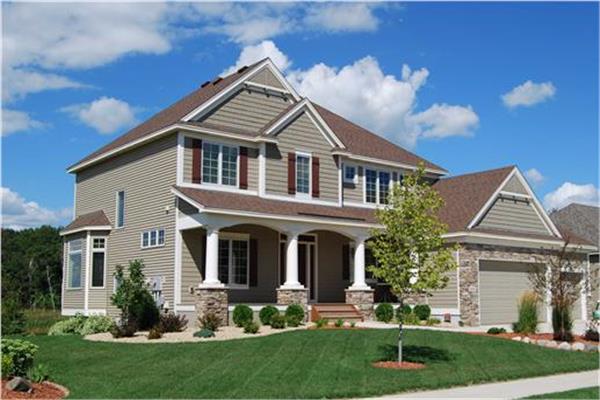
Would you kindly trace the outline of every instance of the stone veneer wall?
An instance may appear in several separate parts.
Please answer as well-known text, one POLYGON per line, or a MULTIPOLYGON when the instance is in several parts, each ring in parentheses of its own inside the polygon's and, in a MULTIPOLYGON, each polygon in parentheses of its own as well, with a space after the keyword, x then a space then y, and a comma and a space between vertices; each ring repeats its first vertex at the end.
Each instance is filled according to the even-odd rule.
POLYGON ((287 289, 277 288, 277 304, 282 305, 286 305, 297 304, 303 307, 305 314, 305 320, 307 320, 308 302, 308 293, 309 289, 304 288, 300 289, 287 289))
POLYGON ((195 288, 196 300, 196 314, 198 320, 208 313, 214 313, 221 321, 221 325, 228 325, 228 289, 224 288, 205 288, 200 287, 195 288))
POLYGON ((345 301, 347 304, 351 304, 357 307, 359 311, 362 315, 365 320, 373 320, 374 289, 364 290, 345 289, 345 301))
POLYGON ((589 268, 590 274, 588 284, 588 293, 586 299, 586 307, 587 317, 590 321, 592 318, 592 314, 596 307, 597 302, 599 299, 593 297, 594 293, 597 296, 600 291, 600 263, 590 263, 589 268))

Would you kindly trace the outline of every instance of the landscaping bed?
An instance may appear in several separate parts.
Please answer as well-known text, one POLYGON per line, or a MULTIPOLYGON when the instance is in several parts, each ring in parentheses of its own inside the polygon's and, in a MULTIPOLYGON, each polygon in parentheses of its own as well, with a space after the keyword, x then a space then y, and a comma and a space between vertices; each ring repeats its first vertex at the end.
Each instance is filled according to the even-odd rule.
MULTIPOLYGON (((567 342, 554 341, 552 333, 523 334, 511 332, 507 332, 495 334, 491 334, 482 332, 468 332, 474 334, 495 337, 528 343, 547 347, 558 348, 561 344, 567 342)), ((590 341, 579 335, 573 335, 573 341, 569 344, 570 348, 568 349, 564 346, 564 350, 598 351, 599 342, 590 341), (574 345, 578 343, 581 345, 574 345)))
POLYGON ((31 383, 33 388, 32 392, 21 392, 8 390, 5 386, 7 381, 3 379, 1 381, 2 385, 1 398, 4 399, 45 399, 50 400, 61 399, 68 395, 68 391, 60 386, 51 382, 31 383))

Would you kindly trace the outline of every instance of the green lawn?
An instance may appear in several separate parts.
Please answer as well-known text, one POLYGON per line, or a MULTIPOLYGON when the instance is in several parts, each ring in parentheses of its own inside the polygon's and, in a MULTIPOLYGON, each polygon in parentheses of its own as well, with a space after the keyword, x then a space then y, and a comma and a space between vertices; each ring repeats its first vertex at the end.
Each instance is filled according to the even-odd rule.
POLYGON ((499 380, 504 380, 597 368, 598 356, 594 354, 559 351, 497 338, 474 335, 436 331, 413 330, 406 333, 404 352, 408 361, 423 362, 428 366, 423 370, 404 371, 377 369, 370 366, 373 361, 392 359, 396 353, 395 342, 397 335, 396 330, 313 330, 291 332, 264 337, 224 342, 167 344, 123 344, 90 342, 77 337, 58 337, 38 336, 28 338, 40 346, 37 360, 49 366, 52 380, 69 387, 73 398, 306 398, 371 396, 411 390, 438 388, 499 380))
POLYGON ((25 333, 31 335, 45 335, 54 323, 66 318, 60 315, 60 310, 55 311, 42 309, 28 309, 24 311, 26 321, 25 324, 25 333))
POLYGON ((527 399, 600 399, 600 387, 590 387, 588 388, 578 389, 569 391, 559 392, 535 396, 527 397, 527 399))

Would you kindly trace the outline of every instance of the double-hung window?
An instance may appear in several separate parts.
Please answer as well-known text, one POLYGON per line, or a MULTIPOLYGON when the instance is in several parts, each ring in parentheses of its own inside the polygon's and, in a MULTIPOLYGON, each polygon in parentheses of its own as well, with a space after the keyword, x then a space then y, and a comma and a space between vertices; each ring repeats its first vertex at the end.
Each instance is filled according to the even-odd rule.
POLYGON ((372 203, 377 204, 377 171, 370 169, 365 169, 365 201, 368 203, 372 203))
POLYGON ((103 288, 105 284, 105 270, 106 248, 106 238, 93 238, 92 245, 92 260, 91 283, 91 288, 103 288))
POLYGON ((165 241, 165 233, 164 229, 156 229, 142 232, 141 239, 141 247, 146 248, 159 247, 164 245, 165 241))
POLYGON ((218 266, 219 280, 230 287, 234 287, 243 288, 248 287, 249 265, 249 242, 247 238, 235 237, 228 238, 219 238, 218 261, 218 266))
POLYGON ((238 155, 239 151, 238 147, 211 143, 203 142, 202 165, 202 181, 205 183, 226 185, 229 186, 238 186, 238 155))
POLYGON ((352 184, 356 183, 356 166, 352 165, 344 164, 344 169, 343 173, 344 173, 343 177, 344 183, 348 183, 352 184))
POLYGON ((296 153, 296 191, 298 194, 309 195, 310 193, 311 178, 310 174, 311 170, 310 166, 311 156, 307 154, 301 153, 296 153))
POLYGON ((117 228, 120 228, 124 226, 125 216, 125 192, 123 191, 119 191, 118 193, 117 191, 116 210, 116 224, 117 228))
POLYGON ((68 256, 67 283, 69 289, 76 289, 81 288, 82 262, 82 255, 83 239, 75 239, 68 242, 68 256))
POLYGON ((387 204, 390 191, 391 181, 391 174, 387 171, 379 171, 367 168, 365 171, 365 202, 373 204, 387 204))

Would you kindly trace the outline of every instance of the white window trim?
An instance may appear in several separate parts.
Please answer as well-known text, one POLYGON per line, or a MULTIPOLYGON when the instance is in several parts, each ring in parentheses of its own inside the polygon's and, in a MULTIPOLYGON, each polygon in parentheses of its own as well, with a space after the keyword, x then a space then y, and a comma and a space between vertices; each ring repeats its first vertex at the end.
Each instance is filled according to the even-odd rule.
POLYGON ((140 232, 140 248, 143 249, 148 249, 155 248, 164 247, 166 242, 166 230, 163 228, 155 228, 157 229, 152 229, 140 232), (156 232, 156 244, 151 246, 150 241, 150 236, 152 232, 156 232), (158 240, 159 236, 159 231, 161 231, 161 229, 164 233, 164 240, 162 244, 159 244, 158 240), (143 240, 146 233, 148 234, 148 245, 144 246, 144 242, 143 240))
POLYGON ((117 190, 115 196, 115 229, 123 229, 125 226, 125 209, 126 197, 125 190, 117 190), (123 192, 123 215, 121 216, 119 204, 119 193, 123 192), (123 224, 119 226, 120 215, 122 218, 123 224))
POLYGON ((357 184, 358 180, 358 169, 357 165, 350 163, 343 163, 343 172, 342 170, 343 177, 343 181, 344 183, 357 184), (346 168, 354 168, 354 174, 352 179, 351 180, 346 177, 346 168))
POLYGON ((312 182, 313 178, 312 175, 312 154, 307 152, 297 151, 295 154, 295 161, 296 165, 295 172, 295 195, 296 198, 307 199, 312 199, 312 182), (301 157, 308 158, 308 173, 309 177, 308 188, 308 193, 302 193, 298 192, 298 158, 301 157))
POLYGON ((363 167, 363 202, 368 205, 377 206, 384 205, 387 203, 382 203, 380 197, 380 173, 388 173, 390 177, 389 180, 388 190, 388 194, 390 193, 393 187, 394 182, 393 177, 393 172, 389 170, 372 168, 370 167, 363 167), (367 171, 374 171, 376 175, 375 186, 376 184, 376 201, 375 203, 367 201, 366 189, 367 185, 367 171))
POLYGON ((219 240, 228 240, 228 282, 223 282, 227 288, 234 289, 240 289, 245 290, 249 289, 250 273, 250 235, 243 233, 221 232, 219 234, 219 240), (246 284, 238 284, 232 283, 233 272, 232 253, 232 240, 241 241, 245 241, 247 244, 246 267, 246 284))
POLYGON ((200 176, 202 177, 202 185, 216 187, 239 188, 240 170, 240 146, 231 144, 214 142, 210 141, 203 140, 202 145, 202 156, 200 176), (236 167, 236 181, 235 185, 222 184, 223 153, 223 149, 224 145, 226 147, 237 148, 236 167), (204 144, 218 146, 218 155, 217 178, 217 183, 205 182, 204 177, 204 144))
POLYGON ((89 289, 106 289, 107 269, 107 256, 106 252, 108 240, 107 236, 92 236, 91 245, 91 253, 89 271, 89 277, 90 275, 89 284, 89 289), (103 278, 103 286, 93 286, 93 257, 94 253, 104 253, 103 278), (104 248, 100 249, 95 249, 93 246, 94 239, 104 239, 104 248))
POLYGON ((81 282, 83 278, 83 239, 73 239, 67 242, 67 279, 66 288, 69 290, 78 290, 82 289, 81 282), (79 286, 71 286, 72 276, 71 254, 75 254, 80 253, 80 282, 79 286), (72 251, 71 248, 71 244, 73 240, 78 240, 82 242, 81 249, 72 251))

